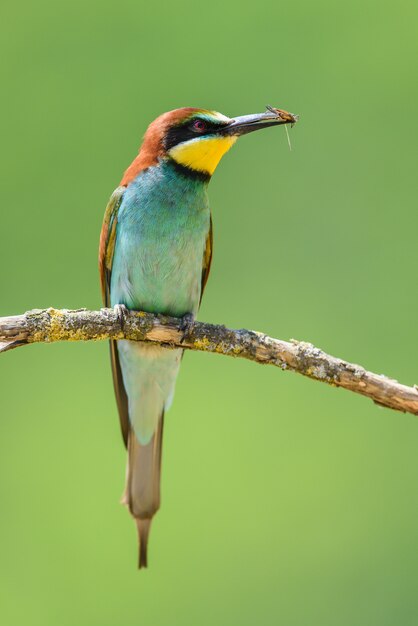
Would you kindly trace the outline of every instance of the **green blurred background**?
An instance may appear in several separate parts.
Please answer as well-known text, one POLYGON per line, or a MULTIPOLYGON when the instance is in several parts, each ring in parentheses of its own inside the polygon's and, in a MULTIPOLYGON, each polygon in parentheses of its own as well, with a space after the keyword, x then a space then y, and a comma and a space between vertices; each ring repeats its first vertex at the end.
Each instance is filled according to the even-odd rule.
MULTIPOLYGON (((1 314, 16 314, 35 307, 100 307, 96 249, 106 201, 136 152, 146 125, 162 111, 188 105, 215 109, 231 116, 261 111, 267 102, 301 114, 301 121, 291 133, 293 149, 290 153, 283 128, 245 137, 225 158, 210 185, 215 234, 215 260, 199 319, 261 330, 278 337, 309 340, 331 353, 412 384, 417 381, 417 150, 418 128, 417 34, 418 6, 414 1, 378 1, 270 3, 246 6, 237 1, 217 3, 65 2, 3 3, 0 11, 1 117, 1 314)), ((166 419, 163 471, 163 506, 152 527, 149 570, 136 571, 136 533, 129 515, 119 503, 124 481, 125 465, 105 343, 34 345, 1 356, 0 485, 0 623, 5 626, 224 625, 284 624, 288 626, 416 626, 418 619, 418 467, 416 418, 381 409, 365 399, 275 369, 205 354, 185 355, 174 404, 166 419)))

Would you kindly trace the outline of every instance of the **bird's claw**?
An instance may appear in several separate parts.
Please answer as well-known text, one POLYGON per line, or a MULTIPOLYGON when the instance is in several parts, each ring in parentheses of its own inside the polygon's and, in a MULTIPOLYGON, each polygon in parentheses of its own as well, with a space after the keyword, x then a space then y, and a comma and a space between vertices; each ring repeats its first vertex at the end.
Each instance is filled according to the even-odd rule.
POLYGON ((195 315, 190 313, 185 315, 181 318, 180 331, 182 332, 182 336, 181 341, 185 341, 184 340, 188 335, 190 335, 193 329, 195 321, 195 315))
POLYGON ((127 307, 123 304, 117 304, 113 306, 120 324, 121 330, 123 331, 125 317, 128 311, 127 307))

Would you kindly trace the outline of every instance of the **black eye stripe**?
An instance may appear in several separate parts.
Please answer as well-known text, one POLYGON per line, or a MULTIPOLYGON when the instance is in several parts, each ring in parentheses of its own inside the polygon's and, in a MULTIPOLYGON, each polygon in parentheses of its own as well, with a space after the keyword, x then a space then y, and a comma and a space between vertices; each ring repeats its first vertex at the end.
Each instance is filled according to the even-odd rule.
POLYGON ((169 129, 164 139, 164 146, 167 152, 176 145, 178 144, 200 136, 207 136, 216 133, 226 125, 221 122, 217 123, 206 120, 206 119, 195 118, 169 129), (206 127, 201 131, 194 126, 195 121, 201 121, 206 127))

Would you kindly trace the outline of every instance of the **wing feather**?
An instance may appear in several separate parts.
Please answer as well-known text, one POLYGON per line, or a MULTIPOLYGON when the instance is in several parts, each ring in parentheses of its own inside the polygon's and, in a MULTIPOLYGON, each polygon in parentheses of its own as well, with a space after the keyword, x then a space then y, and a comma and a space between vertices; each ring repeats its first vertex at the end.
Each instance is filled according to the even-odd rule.
POLYGON ((210 217, 210 226, 208 235, 206 241, 206 245, 203 258, 202 275, 201 286, 201 290, 200 303, 203 296, 203 293, 209 276, 211 265, 212 260, 213 242, 213 230, 212 217, 210 217))
MULTIPOLYGON (((117 223, 118 213, 126 187, 118 187, 113 193, 106 208, 101 232, 99 250, 99 268, 103 302, 105 306, 110 306, 110 288, 113 257, 116 239, 117 223)), ((119 413, 122 434, 125 446, 127 446, 130 427, 128 408, 128 400, 123 381, 119 360, 116 341, 110 340, 110 348, 111 364, 115 394, 119 413)))

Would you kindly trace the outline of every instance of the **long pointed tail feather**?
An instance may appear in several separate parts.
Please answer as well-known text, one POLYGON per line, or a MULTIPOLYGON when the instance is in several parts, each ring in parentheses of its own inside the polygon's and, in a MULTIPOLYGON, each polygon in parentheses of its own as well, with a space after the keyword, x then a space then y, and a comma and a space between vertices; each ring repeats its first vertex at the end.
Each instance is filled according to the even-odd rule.
POLYGON ((138 560, 138 568, 141 569, 142 567, 147 568, 147 561, 148 541, 151 523, 153 521, 150 519, 140 519, 136 518, 136 522, 138 535, 138 547, 139 551, 138 560))
POLYGON ((128 469, 125 495, 124 500, 137 524, 139 547, 139 568, 147 567, 147 550, 149 534, 152 518, 159 508, 160 502, 161 459, 164 413, 162 413, 158 421, 157 428, 148 444, 142 445, 132 429, 129 434, 128 447, 128 469))
POLYGON ((126 401, 122 406, 126 409, 122 429, 127 440, 128 460, 126 486, 124 500, 136 522, 139 542, 139 567, 145 567, 147 563, 147 546, 151 522, 160 505, 160 489, 161 463, 164 411, 169 405, 180 363, 182 350, 168 350, 162 347, 143 345, 135 342, 118 341, 117 348, 121 377, 117 380, 124 385, 126 401))

